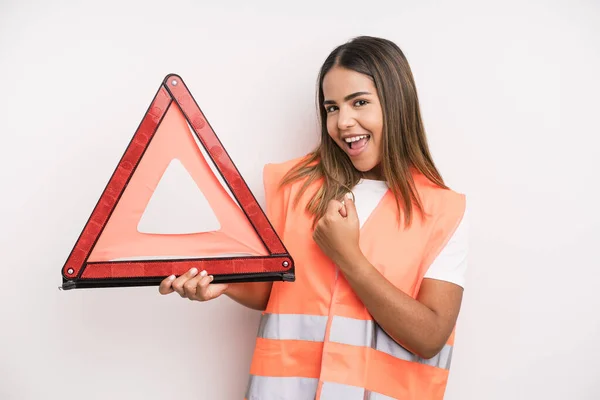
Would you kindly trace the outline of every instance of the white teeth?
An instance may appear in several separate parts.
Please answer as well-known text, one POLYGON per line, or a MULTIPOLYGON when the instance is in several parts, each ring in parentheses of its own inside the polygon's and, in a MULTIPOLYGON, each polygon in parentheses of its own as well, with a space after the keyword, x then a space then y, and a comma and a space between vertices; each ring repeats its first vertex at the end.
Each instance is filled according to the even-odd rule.
POLYGON ((366 138, 370 135, 360 135, 362 136, 357 136, 344 139, 347 143, 355 142, 356 141, 360 140, 364 138, 366 138))

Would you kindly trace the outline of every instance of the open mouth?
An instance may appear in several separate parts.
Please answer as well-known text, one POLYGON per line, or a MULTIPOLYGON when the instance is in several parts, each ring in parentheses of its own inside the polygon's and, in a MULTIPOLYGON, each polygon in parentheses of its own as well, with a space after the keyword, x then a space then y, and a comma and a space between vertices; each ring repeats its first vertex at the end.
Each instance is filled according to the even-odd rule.
POLYGON ((363 135, 351 137, 344 139, 344 140, 346 144, 350 150, 356 151, 360 150, 365 147, 365 146, 370 139, 371 136, 368 134, 364 134, 366 135, 363 135))

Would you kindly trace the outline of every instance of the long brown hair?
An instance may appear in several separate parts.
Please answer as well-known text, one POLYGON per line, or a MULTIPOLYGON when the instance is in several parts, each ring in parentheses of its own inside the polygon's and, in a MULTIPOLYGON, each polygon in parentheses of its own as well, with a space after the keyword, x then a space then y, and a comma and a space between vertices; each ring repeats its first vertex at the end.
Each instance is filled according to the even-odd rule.
POLYGON ((284 185, 307 177, 295 200, 297 206, 300 195, 313 182, 323 179, 323 183, 307 204, 306 210, 315 217, 314 221, 323 216, 329 201, 333 199, 340 199, 356 185, 362 177, 362 173, 356 170, 348 156, 330 137, 327 130, 326 111, 324 107, 323 80, 328 71, 335 66, 346 68, 369 76, 374 82, 382 108, 383 118, 381 173, 394 195, 400 216, 403 209, 405 216, 404 221, 406 226, 410 226, 413 216, 413 202, 422 213, 423 207, 416 189, 410 168, 414 168, 439 187, 447 188, 431 157, 422 120, 416 88, 411 70, 407 60, 400 48, 390 40, 366 36, 360 36, 335 48, 326 59, 319 72, 317 90, 317 105, 321 131, 321 139, 319 145, 300 163, 287 173, 280 185, 284 185))

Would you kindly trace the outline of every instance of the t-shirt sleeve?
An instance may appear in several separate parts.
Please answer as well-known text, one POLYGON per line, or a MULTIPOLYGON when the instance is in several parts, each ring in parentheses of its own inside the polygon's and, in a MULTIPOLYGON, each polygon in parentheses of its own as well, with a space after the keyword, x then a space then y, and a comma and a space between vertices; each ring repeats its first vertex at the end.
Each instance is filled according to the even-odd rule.
POLYGON ((468 265, 469 233, 468 207, 466 207, 462 219, 457 228, 447 243, 430 266, 425 274, 424 278, 427 278, 451 282, 464 288, 466 281, 465 277, 468 265))

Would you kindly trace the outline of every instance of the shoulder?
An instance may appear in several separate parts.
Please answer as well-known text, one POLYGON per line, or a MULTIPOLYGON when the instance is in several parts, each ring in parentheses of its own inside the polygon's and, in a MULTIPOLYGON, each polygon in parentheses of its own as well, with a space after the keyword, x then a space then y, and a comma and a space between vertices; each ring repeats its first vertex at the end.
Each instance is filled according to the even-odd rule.
MULTIPOLYGON (((427 253, 424 260, 426 265, 430 265, 434 258, 439 255, 442 249, 446 246, 460 226, 466 226, 462 222, 466 220, 466 210, 467 200, 466 195, 450 188, 443 188, 432 182, 422 174, 415 174, 414 177, 418 193, 423 206, 424 215, 424 224, 429 232, 428 236, 427 253)), ((458 237, 460 244, 465 242, 460 238, 465 238, 464 229, 460 229, 458 237)))
POLYGON ((297 166, 302 162, 307 159, 308 155, 304 155, 306 156, 298 157, 280 162, 274 163, 268 163, 264 165, 263 170, 263 174, 264 178, 269 180, 270 183, 280 184, 279 183, 287 173, 297 166))
POLYGON ((424 211, 427 216, 439 217, 444 215, 456 218, 461 219, 465 212, 466 208, 466 195, 450 188, 444 188, 439 186, 417 171, 413 176, 416 189, 423 206, 424 211))
POLYGON ((263 180, 265 187, 272 188, 278 188, 281 183, 287 174, 297 167, 301 166, 311 159, 312 154, 307 154, 302 156, 275 163, 268 163, 263 166, 263 180))
POLYGON ((290 207, 292 198, 295 198, 300 191, 296 182, 289 184, 282 185, 287 174, 296 168, 306 164, 306 160, 310 160, 310 154, 302 157, 298 157, 281 162, 265 164, 263 168, 263 181, 265 196, 265 202, 268 215, 278 233, 283 234, 288 219, 293 211, 294 207, 290 207))
POLYGON ((464 288, 466 281, 466 274, 468 267, 469 239, 469 209, 468 204, 458 226, 443 248, 431 264, 424 277, 451 282, 464 288))

